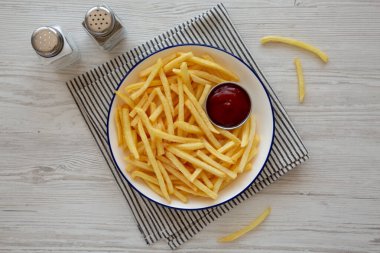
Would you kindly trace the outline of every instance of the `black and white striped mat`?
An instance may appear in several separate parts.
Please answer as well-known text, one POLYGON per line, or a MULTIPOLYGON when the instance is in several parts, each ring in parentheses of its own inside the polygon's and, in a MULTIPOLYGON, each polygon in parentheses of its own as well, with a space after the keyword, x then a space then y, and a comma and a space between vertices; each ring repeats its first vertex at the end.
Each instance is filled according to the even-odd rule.
POLYGON ((307 151, 283 107, 252 57, 232 23, 224 6, 220 4, 206 12, 123 54, 67 82, 67 85, 105 158, 132 211, 138 226, 147 243, 151 244, 161 239, 166 239, 169 246, 173 249, 185 242, 210 223, 234 207, 272 183, 293 168, 308 158, 307 151), (274 141, 270 156, 262 173, 251 187, 238 197, 220 206, 200 211, 183 211, 166 208, 149 201, 129 186, 120 174, 112 160, 107 142, 106 129, 106 124, 109 105, 114 91, 123 76, 138 62, 146 56, 164 47, 186 43, 194 43, 210 45, 220 48, 233 54, 240 58, 254 69, 269 92, 273 105, 276 124, 274 141))

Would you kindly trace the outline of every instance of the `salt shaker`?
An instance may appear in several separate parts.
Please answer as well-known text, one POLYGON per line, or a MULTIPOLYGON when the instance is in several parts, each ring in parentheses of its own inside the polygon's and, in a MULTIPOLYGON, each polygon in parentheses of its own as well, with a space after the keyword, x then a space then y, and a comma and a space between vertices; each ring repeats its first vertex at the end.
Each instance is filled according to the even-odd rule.
POLYGON ((67 66, 75 62, 79 57, 79 52, 70 36, 67 34, 65 34, 60 26, 55 25, 53 26, 44 26, 36 29, 33 33, 31 37, 31 43, 33 48, 38 55, 41 62, 45 65, 49 65, 56 69, 62 68, 67 66))
POLYGON ((125 33, 125 30, 120 20, 112 10, 106 5, 102 4, 103 5, 96 6, 88 10, 82 23, 83 26, 89 34, 97 43, 102 49, 106 50, 110 50, 117 44, 121 41, 125 33))

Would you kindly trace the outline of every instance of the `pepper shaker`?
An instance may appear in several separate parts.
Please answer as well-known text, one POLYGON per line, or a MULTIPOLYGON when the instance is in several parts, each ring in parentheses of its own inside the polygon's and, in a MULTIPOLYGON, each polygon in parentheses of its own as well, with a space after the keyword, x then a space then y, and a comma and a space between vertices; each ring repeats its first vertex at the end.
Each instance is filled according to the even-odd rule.
POLYGON ((93 7, 87 11, 84 21, 82 23, 83 26, 89 34, 97 43, 102 49, 106 50, 110 50, 117 44, 121 41, 125 33, 125 30, 120 20, 112 10, 107 6, 107 5, 103 4, 98 6, 93 7))
POLYGON ((52 67, 57 69, 65 67, 73 63, 79 59, 79 53, 71 37, 67 34, 65 35, 61 27, 56 25, 52 26, 44 26, 36 29, 32 34, 31 39, 31 43, 33 48, 38 55, 41 62, 45 65, 51 65, 52 67))

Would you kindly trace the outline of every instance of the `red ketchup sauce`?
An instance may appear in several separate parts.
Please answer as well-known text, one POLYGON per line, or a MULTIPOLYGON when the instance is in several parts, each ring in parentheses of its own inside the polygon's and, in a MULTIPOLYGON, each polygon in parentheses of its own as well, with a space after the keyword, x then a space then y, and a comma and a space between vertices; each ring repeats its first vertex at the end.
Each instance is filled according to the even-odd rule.
POLYGON ((224 83, 213 89, 210 93, 207 99, 206 104, 206 109, 207 113, 212 121, 217 125, 228 128, 236 126, 243 122, 249 114, 251 109, 251 103, 250 98, 246 91, 241 87, 233 83, 224 83))

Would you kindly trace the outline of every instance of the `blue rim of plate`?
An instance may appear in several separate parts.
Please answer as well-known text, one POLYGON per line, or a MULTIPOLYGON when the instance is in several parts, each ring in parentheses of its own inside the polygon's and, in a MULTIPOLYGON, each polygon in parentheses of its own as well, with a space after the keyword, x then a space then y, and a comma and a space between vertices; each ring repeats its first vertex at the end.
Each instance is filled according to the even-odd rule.
POLYGON ((269 102, 272 115, 273 128, 272 131, 272 138, 269 150, 266 159, 255 178, 244 189, 234 196, 220 203, 215 204, 210 206, 198 208, 188 208, 174 207, 157 201, 147 196, 137 189, 124 174, 120 168, 114 156, 110 143, 109 126, 111 109, 116 95, 114 92, 109 108, 107 118, 107 142, 110 149, 111 155, 115 165, 123 177, 133 189, 137 191, 140 195, 157 204, 165 207, 178 210, 191 211, 197 211, 216 207, 226 203, 238 197, 244 193, 256 180, 261 173, 265 166, 267 162, 272 149, 275 131, 275 124, 274 113, 272 104, 271 99, 267 90, 262 81, 254 69, 253 69, 240 58, 224 50, 210 45, 202 44, 194 44, 190 43, 188 44, 182 44, 165 47, 154 52, 148 55, 133 65, 128 72, 119 83, 116 90, 119 90, 124 81, 135 68, 144 61, 154 55, 158 53, 166 50, 172 48, 188 46, 196 46, 210 48, 223 52, 233 57, 239 61, 247 67, 255 76, 259 81, 265 92, 267 96, 269 102))

